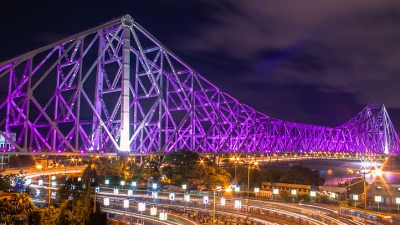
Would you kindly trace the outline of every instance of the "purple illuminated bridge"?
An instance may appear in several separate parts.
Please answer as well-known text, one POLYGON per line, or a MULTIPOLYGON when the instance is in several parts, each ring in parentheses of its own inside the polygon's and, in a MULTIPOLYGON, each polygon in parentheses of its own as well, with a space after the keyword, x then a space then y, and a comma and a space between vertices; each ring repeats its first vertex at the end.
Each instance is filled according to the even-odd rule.
POLYGON ((353 153, 398 154, 399 140, 383 103, 368 105, 350 121, 338 127, 327 127, 282 121, 257 111, 240 102, 208 81, 158 41, 128 15, 120 18, 1 63, 0 64, 0 141, 0 150, 18 152, 113 152, 124 151, 132 153, 165 153, 181 149, 187 149, 198 152, 223 153, 247 152, 252 153, 315 152, 319 151, 353 153))

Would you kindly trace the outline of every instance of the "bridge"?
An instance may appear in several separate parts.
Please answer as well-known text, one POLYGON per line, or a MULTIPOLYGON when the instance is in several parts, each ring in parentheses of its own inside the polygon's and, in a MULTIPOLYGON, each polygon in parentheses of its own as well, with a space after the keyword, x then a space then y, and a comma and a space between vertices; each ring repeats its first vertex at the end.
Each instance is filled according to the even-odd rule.
POLYGON ((11 59, 0 63, 0 149, 4 154, 13 153, 97 153, 124 152, 134 154, 161 154, 182 149, 186 149, 201 153, 262 153, 268 154, 321 152, 359 154, 399 154, 399 138, 392 124, 384 104, 369 104, 351 120, 337 127, 328 127, 283 121, 269 116, 250 107, 224 92, 207 80, 161 43, 128 15, 122 17, 11 59))

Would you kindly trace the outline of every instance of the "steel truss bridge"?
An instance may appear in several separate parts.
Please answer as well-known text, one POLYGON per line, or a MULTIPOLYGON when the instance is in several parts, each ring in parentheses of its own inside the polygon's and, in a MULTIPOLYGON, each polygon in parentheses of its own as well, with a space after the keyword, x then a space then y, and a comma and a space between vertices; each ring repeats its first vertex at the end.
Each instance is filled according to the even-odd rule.
POLYGON ((174 54, 129 16, 120 18, 11 59, 0 64, 0 136, 3 140, 2 148, 3 152, 70 152, 74 153, 107 152, 128 152, 135 154, 166 153, 181 149, 186 149, 202 153, 264 153, 268 154, 321 152, 358 154, 398 154, 399 139, 383 104, 372 104, 367 106, 358 114, 348 122, 338 127, 328 127, 281 121, 255 110, 240 102, 211 83, 174 54))

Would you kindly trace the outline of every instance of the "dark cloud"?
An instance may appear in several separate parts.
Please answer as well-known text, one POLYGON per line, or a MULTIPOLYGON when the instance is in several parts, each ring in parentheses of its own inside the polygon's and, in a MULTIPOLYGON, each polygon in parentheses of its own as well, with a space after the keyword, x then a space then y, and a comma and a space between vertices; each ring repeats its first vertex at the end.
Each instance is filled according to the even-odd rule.
MULTIPOLYGON (((352 113, 356 107, 359 111, 367 103, 384 102, 388 108, 400 108, 400 103, 397 99, 400 94, 400 90, 397 86, 400 82, 400 41, 400 2, 388 1, 303 1, 299 2, 287 1, 251 1, 244 5, 241 1, 227 0, 215 4, 223 4, 228 1, 237 11, 218 13, 211 15, 219 22, 198 28, 196 35, 186 38, 193 44, 182 46, 186 51, 198 53, 200 61, 202 55, 223 54, 245 64, 246 71, 238 71, 231 76, 231 83, 250 82, 248 95, 268 99, 278 96, 280 100, 267 103, 270 112, 276 111, 280 112, 294 110, 302 114, 310 110, 315 105, 330 101, 332 96, 345 96, 353 101, 335 102, 347 106, 352 113), (303 104, 298 98, 299 94, 308 100, 303 104), (301 90, 313 87, 313 91, 308 93, 301 90), (274 89, 274 93, 267 92, 266 87, 274 89), (273 87, 290 87, 277 90, 273 87), (281 102, 290 102, 290 105, 281 102)), ((326 112, 316 110, 314 114, 317 122, 319 116, 332 116, 341 117, 344 111, 326 112)), ((259 109, 266 109, 250 98, 247 102, 259 109)), ((243 92, 234 91, 233 95, 244 100, 243 92)), ((292 117, 301 121, 313 121, 296 117, 292 117)), ((225 73, 230 74, 228 68, 225 73)))

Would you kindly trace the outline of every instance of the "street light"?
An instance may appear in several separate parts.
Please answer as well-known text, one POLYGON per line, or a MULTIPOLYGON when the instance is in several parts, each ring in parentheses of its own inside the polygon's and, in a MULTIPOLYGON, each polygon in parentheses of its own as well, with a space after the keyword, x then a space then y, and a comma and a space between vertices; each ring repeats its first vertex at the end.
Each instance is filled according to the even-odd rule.
POLYGON ((359 200, 359 196, 357 194, 353 194, 353 200, 355 201, 354 206, 355 208, 357 205, 357 201, 359 200))
POLYGON ((256 161, 250 161, 248 164, 248 184, 247 191, 250 191, 250 171, 251 167, 255 166, 254 167, 258 165, 258 162, 256 161))
MULTIPOLYGON (((334 200, 336 199, 336 193, 335 192, 331 192, 330 197, 331 197, 331 200, 333 199, 334 200)), ((333 202, 333 201, 332 201, 333 202)), ((333 203, 332 204, 333 204, 333 203)))
POLYGON ((295 203, 295 197, 297 193, 297 190, 295 189, 291 189, 291 195, 293 195, 293 200, 295 203))
POLYGON ((224 207, 226 203, 226 200, 223 196, 220 200, 220 202, 222 209, 222 213, 223 211, 223 207, 224 207))
MULTIPOLYGON (((128 207, 129 209, 129 200, 127 199, 125 199, 123 203, 123 206, 125 209, 126 212, 128 207)), ((125 212, 124 214, 124 221, 125 219, 125 212)))
POLYGON ((105 185, 107 185, 107 188, 109 184, 109 180, 107 178, 105 181, 105 185))
POLYGON ((311 201, 313 197, 316 197, 316 190, 311 190, 310 193, 311 201))
POLYGON ((216 190, 218 189, 213 189, 213 214, 212 221, 212 225, 214 225, 215 221, 215 217, 216 205, 216 190))
POLYGON ((154 216, 157 215, 157 208, 153 206, 152 207, 150 211, 150 215, 153 216, 153 225, 154 225, 154 216))
POLYGON ((140 202, 138 206, 138 209, 141 213, 141 221, 142 219, 141 224, 144 224, 143 221, 144 223, 143 219, 142 212, 145 211, 145 202, 140 202))
POLYGON ((186 213, 186 208, 190 201, 190 194, 189 193, 185 193, 184 196, 184 202, 186 202, 185 211, 186 213))
POLYGON ((398 213, 400 213, 400 206, 399 208, 400 204, 400 197, 396 197, 396 203, 398 206, 398 213))
POLYGON ((172 206, 172 201, 176 200, 175 199, 175 193, 171 192, 170 191, 169 196, 170 203, 172 206))
POLYGON ((254 191, 256 195, 256 197, 257 197, 260 190, 260 188, 256 187, 255 186, 254 191))
POLYGON ((382 201, 382 197, 380 196, 375 196, 375 202, 379 203, 378 204, 378 213, 380 211, 379 206, 380 202, 382 201))
POLYGON ((122 187, 121 189, 123 189, 124 184, 125 186, 125 181, 123 180, 121 181, 120 182, 120 183, 122 187))
POLYGON ((237 165, 240 159, 240 158, 236 156, 231 158, 229 158, 231 159, 229 160, 234 162, 235 172, 235 177, 234 184, 238 183, 237 182, 237 165))
POLYGON ((235 209, 241 209, 241 201, 239 200, 235 200, 234 205, 235 209))
POLYGON ((279 188, 275 188, 277 187, 273 188, 273 197, 275 201, 276 201, 276 197, 274 196, 279 194, 279 188), (275 198, 274 198, 274 197, 275 197, 275 198))
POLYGON ((206 205, 207 205, 209 200, 208 196, 203 196, 203 201, 205 212, 206 210, 206 205))
POLYGON ((168 215, 167 212, 163 211, 164 212, 160 212, 159 216, 159 220, 164 221, 166 221, 168 219, 168 215))
POLYGON ((248 162, 248 179, 247 196, 246 201, 247 205, 246 212, 246 221, 248 220, 249 206, 249 199, 250 195, 249 197, 250 187, 250 171, 251 167, 253 167, 254 165, 254 167, 258 165, 258 162, 256 161, 252 161, 248 162))

